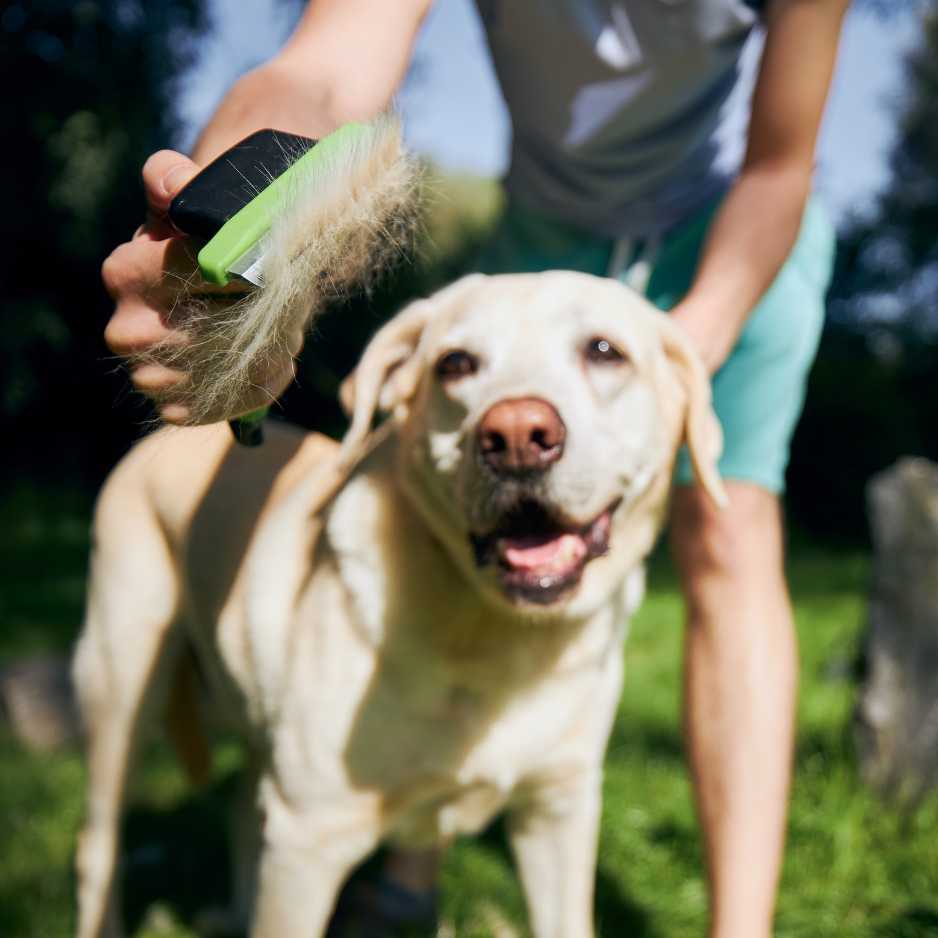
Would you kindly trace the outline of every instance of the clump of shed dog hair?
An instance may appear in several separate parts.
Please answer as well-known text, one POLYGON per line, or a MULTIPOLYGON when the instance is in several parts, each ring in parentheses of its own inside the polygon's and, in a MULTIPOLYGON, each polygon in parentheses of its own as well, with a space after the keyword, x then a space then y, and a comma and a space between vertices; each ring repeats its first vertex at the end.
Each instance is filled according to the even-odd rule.
POLYGON ((335 149, 313 162, 295 183, 266 239, 263 286, 234 299, 191 287, 181 296, 171 314, 172 325, 183 330, 189 340, 183 345, 166 344, 148 352, 145 358, 187 372, 190 377, 183 388, 173 388, 172 399, 188 408, 190 423, 201 423, 237 412, 240 403, 273 367, 282 366, 316 315, 331 302, 370 288, 383 271, 412 247, 418 214, 420 175, 417 162, 403 147, 399 120, 388 114, 365 126, 348 146, 335 149))

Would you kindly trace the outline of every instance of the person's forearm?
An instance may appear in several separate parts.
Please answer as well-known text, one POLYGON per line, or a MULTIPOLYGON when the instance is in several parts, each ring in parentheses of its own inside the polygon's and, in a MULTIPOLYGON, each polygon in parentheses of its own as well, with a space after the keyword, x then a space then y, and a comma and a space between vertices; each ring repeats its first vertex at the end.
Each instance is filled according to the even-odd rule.
POLYGON ((290 39, 273 59, 243 77, 231 88, 200 137, 193 154, 195 161, 203 164, 257 129, 271 128, 318 138, 352 120, 369 120, 387 107, 409 64, 415 35, 430 5, 430 0, 395 0, 394 4, 381 0, 318 0, 308 5, 290 39))
POLYGON ((331 89, 331 82, 324 76, 309 75, 291 65, 276 59, 242 76, 229 91, 199 137, 193 152, 193 160, 203 165, 254 131, 265 128, 271 128, 315 138, 322 137, 353 116, 341 114, 331 89))
POLYGON ((711 372, 716 371, 729 354, 747 318, 774 279, 794 245, 811 182, 816 141, 834 65, 841 25, 849 0, 773 0, 765 5, 766 39, 753 101, 746 158, 741 174, 728 195, 710 231, 694 282, 686 297, 673 313, 694 339, 711 372))
POLYGON ((691 334, 711 373, 717 370, 729 354, 748 317, 781 268, 795 243, 811 180, 810 166, 782 170, 770 166, 744 171, 729 193, 714 222, 704 247, 692 288, 673 312, 678 321, 691 334))

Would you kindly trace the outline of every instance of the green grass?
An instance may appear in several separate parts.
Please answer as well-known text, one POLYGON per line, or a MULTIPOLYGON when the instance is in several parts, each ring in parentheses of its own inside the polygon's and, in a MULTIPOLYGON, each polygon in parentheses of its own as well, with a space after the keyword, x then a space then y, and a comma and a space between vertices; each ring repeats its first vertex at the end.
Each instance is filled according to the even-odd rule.
MULTIPOLYGON (((815 550, 801 546, 790 563, 802 659, 797 768, 777 925, 779 938, 911 938, 938 934, 938 798, 929 799, 913 816, 901 815, 882 803, 858 781, 849 728, 854 692, 851 667, 862 626, 867 563, 861 554, 815 550)), ((634 624, 627 651, 627 682, 607 761, 604 818, 597 886, 597 916, 603 938, 701 936, 705 926, 705 896, 700 847, 684 765, 678 722, 680 600, 666 560, 653 566, 648 600, 634 624)), ((221 899, 225 890, 224 805, 237 763, 237 750, 225 745, 217 754, 220 781, 208 792, 188 792, 166 750, 157 746, 148 758, 126 826, 126 906, 132 934, 140 938, 194 938, 191 923, 201 903, 221 899)), ((71 861, 80 812, 83 771, 77 754, 32 755, 4 736, 0 741, 0 934, 5 938, 56 938, 70 934, 73 926, 71 861)), ((0 660, 35 651, 67 648, 81 612, 89 500, 67 494, 24 490, 0 503, 2 551, 0 660)), ((444 910, 460 938, 492 937, 495 919, 523 923, 523 905, 498 824, 482 838, 459 843, 448 855, 442 883, 444 910)))

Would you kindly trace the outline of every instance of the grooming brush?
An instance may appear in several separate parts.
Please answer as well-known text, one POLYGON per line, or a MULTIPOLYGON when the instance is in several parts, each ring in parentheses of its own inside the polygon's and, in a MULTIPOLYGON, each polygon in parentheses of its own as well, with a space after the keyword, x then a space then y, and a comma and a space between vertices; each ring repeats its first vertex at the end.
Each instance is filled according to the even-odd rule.
MULTIPOLYGON (((275 130, 259 130, 219 156, 178 193, 168 210, 171 221, 181 233, 203 242, 197 257, 202 280, 222 287, 240 279, 246 292, 236 299, 192 292, 183 296, 174 313, 191 339, 184 348, 159 348, 153 357, 165 364, 185 367, 191 376, 185 401, 196 423, 221 410, 231 412, 240 396, 254 385, 265 364, 289 346, 289 338, 306 330, 314 314, 331 300, 369 286, 377 274, 409 246, 417 212, 417 167, 402 147, 399 123, 390 116, 367 124, 349 123, 319 141, 275 130)), ((261 442, 264 408, 231 421, 232 430, 240 443, 253 446, 261 442)))

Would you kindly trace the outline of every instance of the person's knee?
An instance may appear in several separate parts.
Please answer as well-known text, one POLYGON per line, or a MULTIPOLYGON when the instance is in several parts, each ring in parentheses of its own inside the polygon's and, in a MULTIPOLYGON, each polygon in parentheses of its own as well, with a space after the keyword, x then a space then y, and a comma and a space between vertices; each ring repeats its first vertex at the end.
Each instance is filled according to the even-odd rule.
POLYGON ((717 508, 697 487, 680 486, 676 489, 672 505, 671 528, 672 548, 688 598, 691 602, 701 590, 710 590, 716 582, 731 588, 748 583, 753 576, 761 577, 768 571, 781 571, 781 515, 777 496, 758 486, 731 481, 727 486, 730 504, 724 509, 717 508))

